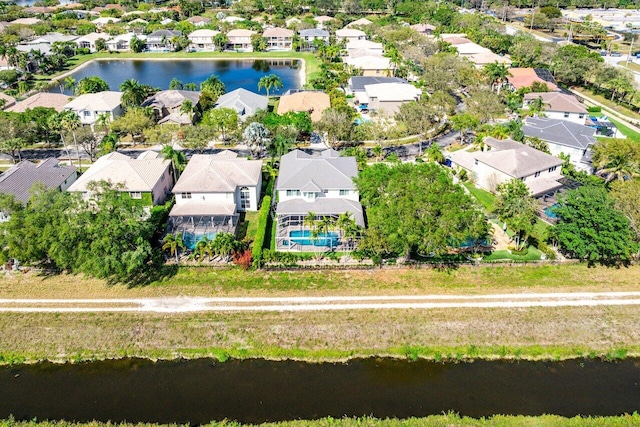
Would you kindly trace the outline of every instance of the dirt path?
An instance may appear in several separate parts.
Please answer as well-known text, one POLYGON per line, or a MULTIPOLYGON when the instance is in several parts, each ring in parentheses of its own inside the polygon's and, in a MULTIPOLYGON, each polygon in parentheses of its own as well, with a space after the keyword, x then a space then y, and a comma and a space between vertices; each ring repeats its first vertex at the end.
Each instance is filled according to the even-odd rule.
POLYGON ((605 306, 640 305, 640 292, 580 292, 576 293, 536 293, 477 295, 366 296, 291 297, 216 298, 194 297, 144 298, 136 299, 0 299, 0 312, 145 312, 168 313, 206 312, 271 311, 281 312, 290 311, 318 311, 380 309, 427 309, 458 308, 506 308, 551 307, 605 306))

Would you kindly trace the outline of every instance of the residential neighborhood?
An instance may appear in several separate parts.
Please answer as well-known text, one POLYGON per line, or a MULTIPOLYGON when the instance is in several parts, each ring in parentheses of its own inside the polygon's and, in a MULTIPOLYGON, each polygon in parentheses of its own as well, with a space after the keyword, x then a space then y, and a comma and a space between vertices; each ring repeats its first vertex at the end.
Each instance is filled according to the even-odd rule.
POLYGON ((359 0, 337 1, 288 0, 63 2, 27 0, 0 5, 0 397, 0 427, 109 427, 116 424, 181 425, 367 426, 440 425, 639 425, 637 386, 640 347, 640 51, 637 46, 640 17, 635 4, 614 0, 608 4, 359 0))

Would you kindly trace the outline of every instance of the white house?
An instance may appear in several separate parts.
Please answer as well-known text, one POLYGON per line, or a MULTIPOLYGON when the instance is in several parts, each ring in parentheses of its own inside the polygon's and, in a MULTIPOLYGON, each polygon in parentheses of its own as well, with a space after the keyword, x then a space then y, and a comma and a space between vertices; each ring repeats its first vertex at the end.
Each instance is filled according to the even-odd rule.
POLYGON ((102 29, 105 25, 117 23, 121 21, 121 19, 113 17, 100 17, 91 21, 98 29, 102 29))
POLYGON ((191 23, 196 27, 203 27, 210 24, 212 20, 211 18, 199 16, 192 16, 187 19, 187 21, 191 23))
POLYGON ((216 35, 221 33, 218 31, 207 29, 200 29, 194 31, 187 36, 190 42, 190 48, 197 51, 213 51, 217 48, 213 40, 216 35))
POLYGON ((251 36, 258 33, 256 31, 244 29, 235 29, 227 32, 227 48, 239 51, 243 51, 252 52, 253 48, 251 41, 251 36))
POLYGON ((173 43, 174 38, 180 37, 183 32, 176 30, 160 29, 149 34, 146 41, 148 51, 156 51, 160 52, 167 51, 172 51, 176 48, 173 43))
POLYGON ((234 232, 238 222, 238 212, 257 211, 261 191, 262 179, 262 161, 236 157, 238 155, 230 151, 224 151, 212 155, 194 154, 172 190, 175 197, 176 202, 169 215, 168 233, 182 233, 187 247, 193 249, 196 242, 205 236, 211 240, 217 232, 234 232))
POLYGON ((107 49, 110 51, 130 51, 130 44, 131 40, 135 37, 146 42, 146 35, 140 34, 136 34, 131 32, 125 34, 119 35, 111 39, 106 41, 107 49))
POLYGON ((328 45, 330 37, 330 33, 323 29, 318 29, 314 28, 312 29, 304 29, 299 31, 299 35, 301 40, 308 46, 312 46, 315 40, 320 40, 328 45))
POLYGON ((95 33, 90 33, 80 37, 75 40, 76 45, 80 48, 85 48, 90 50, 90 52, 96 52, 96 42, 98 39, 102 39, 106 42, 110 37, 108 34, 102 33, 97 33, 93 32, 95 33))
POLYGON ((526 119, 522 129, 523 133, 528 137, 536 137, 547 143, 549 150, 552 155, 556 156, 562 153, 569 156, 571 162, 577 169, 591 173, 593 169, 591 162, 591 148, 596 141, 595 136, 596 129, 591 127, 569 121, 549 118, 530 117, 526 119))
POLYGON ((271 50, 282 51, 292 50, 292 43, 295 32, 289 29, 283 28, 274 27, 265 29, 262 36, 267 39, 267 50, 271 50))
POLYGON ((356 95, 358 100, 361 105, 367 105, 368 110, 383 111, 391 115, 395 115, 398 112, 401 105, 407 102, 416 101, 421 97, 422 91, 411 84, 405 83, 376 83, 364 86, 364 93, 360 92, 356 95))
POLYGON ((562 187, 561 178, 562 160, 526 145, 510 139, 500 140, 488 137, 484 141, 487 150, 471 152, 467 151, 458 151, 450 154, 452 167, 465 169, 478 186, 488 191, 495 192, 498 185, 513 179, 520 179, 526 184, 533 196, 541 196, 552 193, 562 187))
POLYGON ((367 55, 366 56, 348 57, 343 58, 343 62, 349 65, 353 71, 359 71, 361 76, 393 76, 395 68, 390 59, 386 57, 367 55))
POLYGON ((543 112, 544 116, 553 119, 564 120, 584 126, 588 113, 586 108, 575 96, 556 92, 541 92, 539 93, 529 93, 525 94, 523 104, 523 109, 529 109, 529 104, 536 99, 541 98, 543 103, 543 112))
POLYGON ((351 57, 368 55, 373 56, 382 56, 384 52, 383 44, 374 42, 367 40, 356 40, 350 41, 346 44, 347 55, 351 57), (363 52, 366 54, 354 55, 355 52, 363 52))
POLYGON ((132 199, 139 200, 142 205, 147 206, 157 205, 164 202, 173 185, 173 174, 171 161, 162 157, 158 152, 147 151, 142 153, 135 159, 118 152, 113 152, 99 158, 69 187, 68 191, 82 193, 83 198, 88 199, 94 196, 90 188, 90 182, 107 181, 119 186, 118 191, 129 194, 132 199))
POLYGON ((336 37, 338 41, 343 41, 349 42, 359 40, 366 40, 366 35, 363 31, 355 29, 348 28, 344 28, 336 31, 336 37))
POLYGON ((357 225, 364 226, 364 219, 362 207, 359 201, 359 193, 352 179, 359 174, 355 157, 342 157, 337 151, 329 149, 322 152, 319 156, 307 154, 299 150, 293 151, 281 157, 280 171, 276 185, 278 201, 276 212, 277 219, 276 246, 277 250, 311 250, 315 247, 321 247, 325 249, 333 249, 341 247, 350 247, 351 243, 342 232, 327 233, 318 239, 311 239, 311 231, 305 219, 311 211, 320 219, 328 217, 335 219, 345 214, 349 215, 357 225))
POLYGON ((81 95, 68 103, 64 106, 64 110, 70 110, 76 113, 79 117, 81 123, 89 125, 95 123, 102 114, 107 114, 111 120, 123 114, 123 109, 121 104, 122 92, 110 91, 101 92, 81 95))

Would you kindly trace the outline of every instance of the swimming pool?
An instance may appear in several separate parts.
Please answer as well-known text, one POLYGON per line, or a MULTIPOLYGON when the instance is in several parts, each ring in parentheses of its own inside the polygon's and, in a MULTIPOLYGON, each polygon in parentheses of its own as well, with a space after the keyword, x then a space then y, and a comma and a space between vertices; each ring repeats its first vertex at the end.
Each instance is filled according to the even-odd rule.
POLYGON ((197 243, 199 241, 204 237, 207 237, 209 241, 213 240, 215 238, 216 232, 212 232, 204 234, 195 234, 190 232, 186 232, 183 236, 183 242, 186 248, 190 250, 194 250, 197 243))
POLYGON ((339 241, 339 235, 337 232, 319 233, 316 238, 311 238, 311 230, 296 230, 289 233, 289 237, 292 243, 295 243, 301 245, 326 246, 333 247, 337 246, 339 241))
POLYGON ((556 203, 552 205, 545 208, 544 209, 545 215, 549 218, 553 219, 557 219, 557 214, 554 212, 552 211, 560 204, 556 203))

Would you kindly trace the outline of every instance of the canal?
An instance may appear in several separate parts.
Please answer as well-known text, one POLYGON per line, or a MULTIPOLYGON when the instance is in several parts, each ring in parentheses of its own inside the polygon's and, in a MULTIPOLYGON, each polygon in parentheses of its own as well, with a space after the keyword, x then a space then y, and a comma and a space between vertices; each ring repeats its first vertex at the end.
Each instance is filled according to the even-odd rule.
POLYGON ((347 363, 307 363, 294 361, 232 360, 222 363, 210 359, 153 362, 141 359, 112 360, 74 364, 43 363, 0 368, 0 419, 13 414, 18 420, 57 419, 201 424, 214 420, 230 419, 250 423, 298 419, 372 415, 376 417, 417 417, 451 411, 474 417, 508 414, 534 415, 553 414, 565 416, 588 415, 617 415, 640 410, 640 360, 629 359, 615 362, 595 360, 572 360, 560 362, 532 362, 484 361, 449 363, 372 358, 352 360, 347 363))

